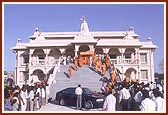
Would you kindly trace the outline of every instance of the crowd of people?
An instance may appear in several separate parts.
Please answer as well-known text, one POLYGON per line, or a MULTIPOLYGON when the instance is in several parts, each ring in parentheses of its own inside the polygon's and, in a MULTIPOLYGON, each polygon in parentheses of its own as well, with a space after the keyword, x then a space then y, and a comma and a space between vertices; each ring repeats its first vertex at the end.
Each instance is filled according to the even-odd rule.
POLYGON ((164 91, 161 87, 157 87, 157 85, 153 82, 149 82, 145 84, 144 82, 140 83, 131 81, 131 82, 124 80, 124 81, 120 83, 115 83, 113 86, 110 81, 109 83, 108 81, 107 85, 105 85, 103 84, 101 89, 103 94, 104 93, 107 96, 105 101, 104 103, 103 110, 108 111, 161 111, 161 112, 165 109, 164 102, 165 102, 164 97, 164 91))
POLYGON ((44 82, 38 82, 40 83, 35 83, 35 84, 30 86, 26 84, 21 87, 20 87, 17 85, 8 86, 4 88, 4 110, 7 111, 35 111, 41 108, 41 106, 43 106, 48 102, 47 97, 46 90, 47 84, 44 82))

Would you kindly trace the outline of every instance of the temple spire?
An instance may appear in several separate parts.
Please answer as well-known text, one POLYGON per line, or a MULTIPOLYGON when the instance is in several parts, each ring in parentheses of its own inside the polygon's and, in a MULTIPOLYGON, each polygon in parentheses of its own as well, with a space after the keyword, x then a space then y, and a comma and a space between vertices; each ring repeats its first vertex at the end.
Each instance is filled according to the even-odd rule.
POLYGON ((86 20, 85 15, 82 17, 81 16, 81 21, 82 21, 81 25, 81 29, 80 32, 88 33, 89 31, 88 25, 86 20))

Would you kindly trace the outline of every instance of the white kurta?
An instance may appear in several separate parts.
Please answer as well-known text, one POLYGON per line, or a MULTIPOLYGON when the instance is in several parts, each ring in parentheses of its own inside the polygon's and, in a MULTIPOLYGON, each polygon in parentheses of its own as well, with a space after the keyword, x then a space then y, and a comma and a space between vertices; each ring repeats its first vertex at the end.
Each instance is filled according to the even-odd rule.
POLYGON ((26 111, 27 101, 27 89, 24 93, 21 89, 20 96, 23 100, 23 102, 21 100, 21 111, 26 111), (24 102, 24 104, 22 103, 24 102))
POLYGON ((45 98, 46 94, 45 89, 44 88, 40 89, 42 90, 42 98, 45 98))
POLYGON ((146 98, 141 102, 140 109, 142 111, 155 111, 155 102, 148 98, 146 98))
POLYGON ((106 98, 103 105, 103 110, 108 111, 115 111, 116 109, 116 98, 113 94, 109 94, 106 98))
POLYGON ((131 96, 129 90, 125 88, 123 88, 119 93, 119 101, 120 103, 122 99, 126 99, 126 100, 130 98, 131 96))
POLYGON ((164 109, 164 99, 160 97, 157 97, 155 101, 156 106, 155 110, 156 108, 156 111, 163 111, 164 109))
POLYGON ((30 106, 30 111, 33 111, 34 107, 34 91, 32 89, 29 93, 27 98, 30 100, 29 105, 30 103, 29 108, 30 106))

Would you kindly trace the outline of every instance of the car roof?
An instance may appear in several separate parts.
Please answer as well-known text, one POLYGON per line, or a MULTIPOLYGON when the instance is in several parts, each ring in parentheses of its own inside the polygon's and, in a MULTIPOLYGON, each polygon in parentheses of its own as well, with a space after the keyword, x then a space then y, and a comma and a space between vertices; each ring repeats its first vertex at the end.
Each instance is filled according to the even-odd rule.
MULTIPOLYGON (((66 87, 68 88, 64 88, 67 89, 76 89, 78 87, 66 87)), ((80 87, 83 89, 88 89, 90 88, 80 87)))

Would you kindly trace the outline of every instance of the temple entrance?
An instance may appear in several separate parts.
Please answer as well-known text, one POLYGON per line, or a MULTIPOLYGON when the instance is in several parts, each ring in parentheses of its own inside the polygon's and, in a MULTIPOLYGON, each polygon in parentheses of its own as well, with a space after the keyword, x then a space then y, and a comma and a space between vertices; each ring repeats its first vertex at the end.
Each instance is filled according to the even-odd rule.
POLYGON ((79 48, 79 54, 81 52, 85 52, 90 50, 89 46, 87 45, 81 45, 79 48))

